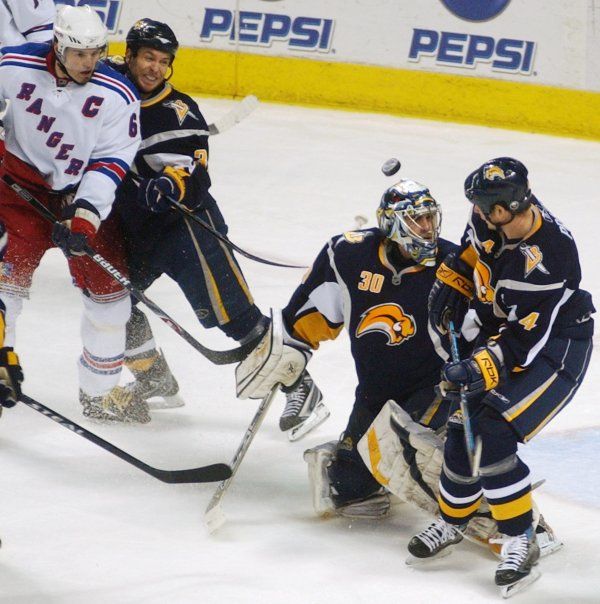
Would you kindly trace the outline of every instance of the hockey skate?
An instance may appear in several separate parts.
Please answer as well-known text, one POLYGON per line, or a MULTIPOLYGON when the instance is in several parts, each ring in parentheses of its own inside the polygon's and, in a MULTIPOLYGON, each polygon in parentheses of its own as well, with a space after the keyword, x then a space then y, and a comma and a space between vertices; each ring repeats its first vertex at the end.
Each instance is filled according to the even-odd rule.
POLYGON ((280 428, 283 432, 287 432, 290 441, 296 441, 321 424, 329 417, 330 413, 322 401, 322 394, 306 370, 300 381, 293 390, 289 391, 284 390, 286 397, 286 404, 279 422, 280 428))
POLYGON ((406 565, 415 565, 433 559, 443 558, 451 553, 450 547, 462 541, 463 537, 461 530, 459 528, 444 521, 440 516, 431 525, 411 539, 408 545, 408 549, 410 554, 406 561, 406 565))
POLYGON ((388 492, 383 488, 363 499, 349 502, 340 502, 338 497, 331 485, 327 469, 334 459, 338 445, 338 441, 330 441, 305 451, 303 456, 308 465, 309 479, 312 494, 313 506, 316 515, 325 518, 337 515, 349 518, 377 519, 386 515, 390 508, 390 500, 388 492))
POLYGON ((507 598, 521 591, 540 577, 540 572, 532 567, 538 562, 540 555, 540 549, 538 545, 532 527, 522 534, 517 536, 507 536, 502 539, 501 562, 496 569, 495 582, 501 589, 502 597, 507 598))
POLYGON ((153 359, 144 359, 145 363, 152 361, 150 366, 146 368, 140 368, 141 360, 126 360, 126 365, 136 380, 127 384, 126 388, 130 389, 138 396, 147 401, 149 409, 154 410, 182 407, 185 403, 179 394, 179 386, 168 365, 161 350, 153 359))
POLYGON ((91 397, 80 390, 80 402, 83 407, 83 415, 91 419, 103 421, 110 421, 128 423, 149 423, 150 418, 148 405, 145 400, 141 398, 131 390, 123 387, 117 386, 104 396, 91 397))

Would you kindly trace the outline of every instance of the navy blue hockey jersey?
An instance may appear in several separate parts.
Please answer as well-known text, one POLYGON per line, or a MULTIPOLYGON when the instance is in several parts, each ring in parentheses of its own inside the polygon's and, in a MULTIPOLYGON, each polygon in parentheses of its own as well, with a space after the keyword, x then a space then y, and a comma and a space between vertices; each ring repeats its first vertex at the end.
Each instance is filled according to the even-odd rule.
POLYGON ((527 368, 553 334, 584 338, 591 335, 594 323, 589 319, 594 310, 590 294, 579 288, 581 272, 576 244, 567 228, 534 197, 533 205, 534 219, 531 230, 522 240, 510 241, 501 232, 489 228, 484 220, 473 211, 462 239, 462 257, 474 270, 475 297, 470 306, 476 313, 473 326, 468 317, 462 332, 468 334, 471 326, 480 331, 483 338, 494 337, 502 349, 506 366, 510 369, 527 368))
POLYGON ((324 340, 336 338, 344 325, 348 331, 359 383, 356 399, 375 399, 382 401, 407 395, 419 389, 439 382, 440 370, 447 353, 433 342, 428 330, 427 311, 427 299, 434 280, 437 267, 446 254, 458 248, 447 240, 440 240, 437 266, 427 267, 418 265, 400 254, 396 244, 391 244, 376 227, 368 230, 349 232, 332 238, 319 254, 302 284, 297 288, 283 314, 288 331, 316 348, 324 340))

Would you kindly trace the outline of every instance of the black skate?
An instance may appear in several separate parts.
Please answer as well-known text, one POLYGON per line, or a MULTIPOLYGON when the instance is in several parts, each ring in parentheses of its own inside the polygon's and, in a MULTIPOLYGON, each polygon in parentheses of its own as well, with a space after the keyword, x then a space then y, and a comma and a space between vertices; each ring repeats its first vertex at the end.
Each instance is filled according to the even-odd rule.
POLYGON ((495 584, 501 587, 502 597, 507 598, 522 590, 542 575, 532 567, 538 562, 540 555, 540 549, 531 528, 526 533, 516 536, 508 536, 500 540, 503 544, 500 556, 503 561, 498 565, 495 575, 495 584))
POLYGON ((330 413, 326 406, 322 403, 322 394, 306 370, 298 384, 292 391, 286 392, 286 405, 280 419, 279 425, 281 430, 288 433, 289 441, 297 441, 310 431, 322 423, 329 417, 330 413))
POLYGON ((412 538, 408 545, 408 549, 411 556, 406 560, 406 564, 411 565, 417 564, 433 558, 439 559, 451 553, 449 547, 462 541, 463 536, 459 528, 446 522, 441 517, 436 520, 426 529, 412 538))

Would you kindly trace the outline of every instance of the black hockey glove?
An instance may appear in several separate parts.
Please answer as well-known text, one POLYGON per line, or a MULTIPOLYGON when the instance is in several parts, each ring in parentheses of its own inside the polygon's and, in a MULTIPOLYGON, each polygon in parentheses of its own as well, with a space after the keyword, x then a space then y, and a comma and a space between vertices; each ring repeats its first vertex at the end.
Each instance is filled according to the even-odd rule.
POLYGON ((67 257, 85 255, 91 241, 93 240, 100 225, 100 217, 96 208, 89 201, 80 199, 63 209, 62 222, 55 222, 52 233, 52 241, 64 252, 67 257))
POLYGON ((0 404, 4 407, 13 407, 20 398, 21 394, 20 385, 24 378, 21 366, 20 367, 18 355, 14 352, 12 347, 2 347, 0 350, 0 404))
POLYGON ((443 396, 452 401, 457 401, 460 397, 460 388, 464 386, 464 391, 468 398, 490 390, 496 387, 505 376, 506 372, 503 360, 503 355, 499 345, 491 339, 485 347, 477 348, 469 358, 461 361, 446 363, 442 369, 442 381, 439 387, 443 396))
POLYGON ((161 175, 157 178, 144 180, 138 190, 138 203, 150 211, 157 213, 164 212, 171 208, 170 199, 178 202, 189 210, 194 211, 204 206, 205 198, 211 185, 210 178, 206 169, 203 165, 197 164, 190 175, 184 168, 166 167, 161 175))
POLYGON ((436 270, 436 280, 433 285, 428 298, 429 319, 431 323, 439 333, 446 334, 451 320, 458 330, 461 326, 468 308, 468 304, 473 295, 474 287, 471 277, 472 271, 468 265, 459 259, 455 253, 450 253, 436 270))

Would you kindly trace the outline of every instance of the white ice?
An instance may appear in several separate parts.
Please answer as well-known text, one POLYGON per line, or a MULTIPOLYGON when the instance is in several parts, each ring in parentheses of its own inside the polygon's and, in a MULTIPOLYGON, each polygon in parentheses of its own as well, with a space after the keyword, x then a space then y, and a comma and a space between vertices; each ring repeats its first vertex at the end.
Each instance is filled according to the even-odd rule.
MULTIPOLYGON (((0 474, 0 602, 21 603, 265 603, 494 602, 501 599, 492 580, 496 561, 482 549, 467 544, 430 568, 410 569, 405 565, 406 543, 429 520, 406 505, 395 504, 392 516, 379 522, 316 519, 312 514, 303 449, 339 437, 352 406, 355 377, 345 334, 336 341, 322 345, 310 366, 333 416, 301 442, 289 443, 276 425, 284 403, 279 395, 222 503, 228 521, 214 537, 206 535, 202 515, 216 484, 171 486, 153 479, 23 405, 5 411, 0 422, 1 469, 0 474)), ((500 155, 516 156, 528 165, 534 191, 574 233, 579 245, 585 285, 600 302, 600 272, 596 239, 600 225, 600 143, 385 116, 262 104, 255 113, 230 131, 211 139, 211 170, 215 194, 230 225, 230 236, 237 244, 266 257, 308 264, 331 235, 354 228, 356 215, 366 215, 371 226, 382 191, 393 182, 380 173, 380 164, 391 155, 402 159, 402 175, 426 183, 444 207, 443 235, 458 239, 469 211, 461 192, 465 175, 484 160, 500 155)), ((177 469, 230 460, 256 408, 256 401, 239 401, 234 398, 233 368, 212 366, 158 320, 153 320, 158 340, 178 378, 188 405, 181 409, 154 412, 151 424, 141 427, 95 425, 83 419, 77 402, 76 361, 78 356, 80 303, 60 254, 54 250, 45 257, 18 325, 18 348, 26 374, 24 391, 154 466, 177 469)), ((600 490, 599 463, 600 415, 597 398, 600 360, 596 355, 576 399, 524 451, 536 478, 548 479, 535 498, 566 547, 541 563, 542 578, 514 601, 581 603, 600 602, 600 490)), ((260 308, 283 306, 304 272, 241 262, 260 308)), ((222 348, 231 346, 220 333, 200 329, 178 288, 163 278, 148 293, 203 343, 222 348)), ((212 122, 232 105, 227 100, 199 99, 207 118, 212 122)))

